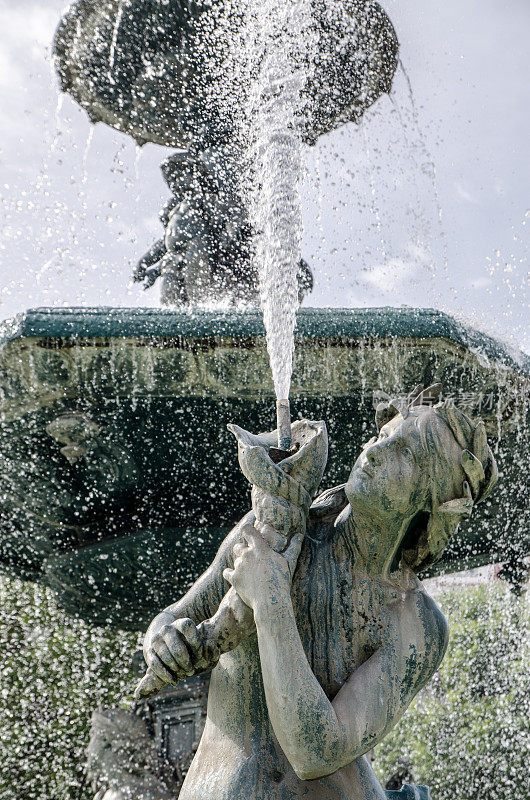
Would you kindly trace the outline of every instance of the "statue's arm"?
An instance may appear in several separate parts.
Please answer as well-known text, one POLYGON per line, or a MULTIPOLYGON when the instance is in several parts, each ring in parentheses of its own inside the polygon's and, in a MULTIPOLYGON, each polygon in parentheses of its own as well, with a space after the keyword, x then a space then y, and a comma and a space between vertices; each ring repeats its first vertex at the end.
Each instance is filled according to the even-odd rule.
POLYGON ((350 760, 363 754, 378 744, 398 722, 418 692, 428 683, 442 662, 448 643, 449 633, 446 619, 434 601, 423 590, 419 589, 407 593, 391 610, 392 618, 386 643, 352 674, 333 700, 333 708, 339 723, 346 730, 350 760))
POLYGON ((230 585, 223 579, 223 570, 233 565, 233 549, 235 544, 241 540, 240 528, 253 516, 251 511, 236 525, 222 543, 212 563, 181 599, 167 607, 154 618, 149 627, 144 640, 144 653, 149 650, 153 639, 165 626, 170 625, 178 619, 187 618, 192 620, 196 625, 213 616, 230 585))
POLYGON ((304 780, 319 778, 332 773, 352 762, 378 744, 401 717, 413 698, 432 676, 441 662, 447 643, 447 622, 433 601, 420 591, 409 592, 392 610, 393 621, 389 628, 389 640, 352 674, 331 703, 328 699, 308 664, 297 630, 292 606, 289 602, 278 608, 255 607, 255 615, 262 670, 269 716, 278 741, 298 776, 304 780))

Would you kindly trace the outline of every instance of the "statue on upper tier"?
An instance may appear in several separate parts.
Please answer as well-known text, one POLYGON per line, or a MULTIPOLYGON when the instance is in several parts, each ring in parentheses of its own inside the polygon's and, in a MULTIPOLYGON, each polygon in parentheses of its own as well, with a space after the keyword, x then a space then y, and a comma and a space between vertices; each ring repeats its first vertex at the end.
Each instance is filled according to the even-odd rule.
MULTIPOLYGON (((211 302, 212 298, 223 299, 230 304, 258 305, 258 278, 255 260, 251 259, 252 233, 243 203, 235 185, 233 165, 216 150, 194 149, 190 152, 176 153, 165 161, 161 167, 164 178, 172 193, 172 197, 159 214, 165 233, 139 261, 133 275, 135 282, 144 282, 144 288, 150 288, 158 278, 162 278, 161 302, 165 305, 186 306, 211 302)), ((299 301, 313 288, 313 276, 307 264, 302 260, 298 266, 299 301)))
MULTIPOLYGON (((251 233, 245 201, 234 187, 242 170, 241 159, 229 152, 237 138, 237 118, 250 90, 249 82, 242 81, 238 53, 232 52, 252 7, 248 2, 230 3, 218 0, 75 0, 63 17, 54 37, 54 60, 62 87, 86 110, 92 122, 102 122, 132 136, 140 144, 151 142, 181 150, 161 167, 173 196, 160 213, 166 234, 140 259, 133 276, 147 288, 162 277, 162 303, 174 305, 190 305, 198 302, 257 303, 257 276, 251 260, 251 233)), ((382 94, 389 92, 397 64, 398 40, 389 18, 376 0, 311 0, 311 10, 318 46, 312 56, 304 91, 311 109, 301 122, 301 135, 308 144, 347 121, 358 121, 364 113, 382 94)), ((299 291, 301 297, 312 288, 312 275, 302 261, 299 273, 299 291)))
MULTIPOLYGON (((301 421, 292 426, 295 451, 278 462, 273 434, 255 436, 235 427, 242 470, 252 483, 252 511, 230 532, 211 566, 183 598, 154 618, 144 641, 144 655, 149 668, 136 693, 142 698, 193 673, 212 668, 205 730, 179 796, 180 800, 340 800, 385 800, 387 796, 377 780, 366 754, 385 737, 440 665, 448 642, 447 621, 416 575, 439 558, 459 524, 494 487, 498 473, 482 422, 475 423, 449 401, 439 402, 440 384, 379 406, 375 415, 379 433, 365 445, 345 485, 324 492, 311 504, 327 459, 325 424, 301 421)), ((403 796, 427 797, 427 791, 412 790, 403 796)))

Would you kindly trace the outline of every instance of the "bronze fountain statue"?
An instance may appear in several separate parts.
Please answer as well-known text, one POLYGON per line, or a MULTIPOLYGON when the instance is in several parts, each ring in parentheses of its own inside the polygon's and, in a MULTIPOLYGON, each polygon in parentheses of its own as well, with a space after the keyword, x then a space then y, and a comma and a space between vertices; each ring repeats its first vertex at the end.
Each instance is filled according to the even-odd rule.
POLYGON ((276 465, 269 456, 274 434, 253 436, 235 427, 242 470, 252 483, 253 510, 239 522, 221 546, 214 562, 183 598, 156 616, 145 637, 144 652, 149 669, 136 691, 140 698, 193 674, 212 668, 205 730, 179 796, 181 800, 284 800, 301 797, 317 800, 371 800, 386 798, 366 756, 397 722, 418 692, 430 680, 443 659, 448 639, 447 621, 415 575, 440 557, 459 525, 492 490, 497 480, 497 468, 482 422, 475 423, 449 401, 439 402, 440 384, 381 405, 375 417, 379 433, 365 445, 345 485, 324 492, 309 507, 309 500, 318 487, 328 457, 325 423, 298 422, 292 436, 299 449, 276 465))

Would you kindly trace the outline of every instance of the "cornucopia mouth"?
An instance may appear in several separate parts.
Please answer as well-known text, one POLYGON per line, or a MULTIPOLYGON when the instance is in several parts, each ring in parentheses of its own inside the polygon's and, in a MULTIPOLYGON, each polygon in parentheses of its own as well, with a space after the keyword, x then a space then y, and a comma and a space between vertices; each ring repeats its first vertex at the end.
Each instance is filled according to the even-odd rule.
POLYGON ((269 456, 273 462, 273 463, 277 464, 285 459, 290 457, 294 455, 300 449, 300 445, 297 443, 295 443, 294 447, 288 450, 284 450, 280 448, 274 447, 269 448, 269 456))

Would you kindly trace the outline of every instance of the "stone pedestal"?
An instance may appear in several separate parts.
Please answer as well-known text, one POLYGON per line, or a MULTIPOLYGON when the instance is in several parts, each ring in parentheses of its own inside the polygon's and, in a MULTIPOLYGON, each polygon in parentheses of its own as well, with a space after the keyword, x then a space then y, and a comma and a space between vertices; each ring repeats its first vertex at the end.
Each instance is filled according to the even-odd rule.
POLYGON ((155 743, 159 757, 165 760, 175 768, 180 780, 184 777, 198 746, 205 723, 207 698, 210 675, 190 677, 176 687, 167 688, 145 704, 145 713, 152 727, 155 743))

